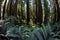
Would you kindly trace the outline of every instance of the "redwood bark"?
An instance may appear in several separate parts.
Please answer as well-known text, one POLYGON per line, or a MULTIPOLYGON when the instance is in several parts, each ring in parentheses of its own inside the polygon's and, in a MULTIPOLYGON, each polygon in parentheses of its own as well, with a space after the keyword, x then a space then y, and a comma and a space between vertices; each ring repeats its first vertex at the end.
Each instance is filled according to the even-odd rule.
POLYGON ((30 17, 29 12, 29 0, 27 0, 27 25, 29 25, 30 18, 28 17, 30 17))

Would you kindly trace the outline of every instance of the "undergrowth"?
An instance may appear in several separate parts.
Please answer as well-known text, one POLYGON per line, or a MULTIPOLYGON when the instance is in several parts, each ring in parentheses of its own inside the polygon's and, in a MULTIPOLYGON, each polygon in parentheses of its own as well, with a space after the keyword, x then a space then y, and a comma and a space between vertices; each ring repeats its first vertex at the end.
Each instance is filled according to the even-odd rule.
POLYGON ((39 26, 37 26, 33 27, 25 24, 18 26, 20 25, 15 25, 8 19, 9 20, 5 20, 5 25, 9 26, 7 28, 7 30, 6 35, 9 36, 16 37, 20 38, 17 40, 60 40, 60 21, 59 23, 55 23, 54 25, 49 24, 49 23, 46 25, 45 26, 42 22, 42 26, 37 27, 39 26))

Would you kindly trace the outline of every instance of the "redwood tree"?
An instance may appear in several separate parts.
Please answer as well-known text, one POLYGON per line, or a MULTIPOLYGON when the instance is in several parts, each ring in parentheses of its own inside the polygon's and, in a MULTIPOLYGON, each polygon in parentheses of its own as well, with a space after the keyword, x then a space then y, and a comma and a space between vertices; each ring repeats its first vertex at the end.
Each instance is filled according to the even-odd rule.
POLYGON ((0 20, 1 18, 1 4, 2 0, 0 0, 0 20))
POLYGON ((6 9, 5 11, 6 7, 6 4, 7 0, 5 0, 5 2, 3 8, 3 20, 5 15, 6 9))
POLYGON ((60 11, 59 13, 60 10, 58 2, 58 0, 55 0, 56 5, 57 17, 57 22, 59 22, 60 20, 60 11))
POLYGON ((30 18, 29 17, 29 0, 27 0, 27 25, 29 25, 30 18))
POLYGON ((36 0, 36 23, 40 24, 41 26, 42 20, 42 5, 41 0, 36 0))
POLYGON ((37 21, 40 25, 42 22, 42 5, 41 0, 37 0, 37 21))

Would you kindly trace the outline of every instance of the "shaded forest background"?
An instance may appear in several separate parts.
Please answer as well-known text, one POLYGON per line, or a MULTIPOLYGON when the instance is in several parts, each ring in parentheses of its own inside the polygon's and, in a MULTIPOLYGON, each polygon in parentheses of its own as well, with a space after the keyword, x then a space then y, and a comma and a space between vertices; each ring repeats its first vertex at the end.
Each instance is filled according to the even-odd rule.
POLYGON ((28 25, 34 25, 38 24, 41 25, 42 23, 46 23, 44 24, 48 23, 52 23, 52 24, 56 22, 59 22, 60 20, 60 1, 58 0, 0 0, 0 20, 6 20, 4 19, 8 18, 12 16, 16 18, 16 23, 19 24, 23 24, 24 23, 28 25))
POLYGON ((0 40, 60 40, 60 0, 0 0, 0 40))

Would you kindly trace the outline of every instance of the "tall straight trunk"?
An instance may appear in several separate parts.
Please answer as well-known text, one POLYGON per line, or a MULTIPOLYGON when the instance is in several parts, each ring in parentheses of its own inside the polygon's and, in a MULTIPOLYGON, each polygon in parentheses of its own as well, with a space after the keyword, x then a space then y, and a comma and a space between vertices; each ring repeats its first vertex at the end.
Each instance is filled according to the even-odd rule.
POLYGON ((55 0, 56 5, 57 17, 57 22, 59 22, 60 20, 60 11, 59 13, 60 10, 58 2, 58 0, 55 0))
POLYGON ((47 0, 44 0, 44 14, 45 12, 44 22, 46 25, 49 21, 49 13, 48 2, 47 0))
POLYGON ((15 14, 14 2, 14 0, 10 0, 10 14, 9 12, 10 16, 12 16, 10 15, 15 16, 14 14, 15 14))
POLYGON ((13 16, 17 17, 17 8, 18 0, 14 0, 10 0, 10 11, 9 9, 10 13, 9 14, 13 16), (15 1, 15 3, 13 2, 15 1))
POLYGON ((3 0, 1 6, 1 19, 4 19, 5 9, 6 4, 7 0, 3 0))
POLYGON ((0 8, 0 20, 1 18, 1 6, 0 8))
POLYGON ((10 15, 10 4, 11 0, 9 0, 6 6, 7 16, 8 18, 10 15))
POLYGON ((0 20, 1 18, 1 0, 0 2, 0 20))
POLYGON ((12 9, 11 11, 12 7, 12 0, 10 0, 10 5, 9 12, 9 16, 12 15, 12 9))
POLYGON ((18 13, 19 19, 18 17, 19 20, 20 25, 19 23, 20 26, 22 24, 21 15, 21 1, 23 0, 18 0, 18 4, 19 4, 18 9, 18 13))
POLYGON ((42 21, 42 5, 41 0, 36 0, 36 23, 41 25, 42 21))
POLYGON ((33 22, 35 25, 37 23, 36 18, 37 11, 36 8, 37 10, 36 4, 37 4, 36 0, 32 0, 33 2, 33 12, 31 13, 35 15, 33 17, 33 19, 34 17, 33 22), (34 14, 34 13, 35 13, 36 14, 34 14))
POLYGON ((3 20, 5 15, 6 9, 6 4, 7 0, 5 0, 5 2, 3 8, 3 20))
POLYGON ((53 0, 54 6, 53 5, 54 13, 54 21, 53 19, 54 23, 53 21, 54 24, 57 20, 57 15, 56 6, 56 2, 57 1, 53 0))
POLYGON ((35 22, 37 25, 37 0, 35 1, 36 5, 36 17, 35 22))
POLYGON ((50 14, 51 12, 51 23, 53 23, 53 25, 56 21, 56 8, 55 1, 54 0, 50 0, 51 9, 50 14))
POLYGON ((23 4, 22 0, 20 0, 21 2, 21 8, 20 19, 21 19, 20 23, 22 24, 24 22, 22 21, 24 19, 23 16, 23 4))
POLYGON ((2 10, 1 12, 2 1, 4 0, 0 0, 0 21, 2 17, 1 18, 1 14, 2 10))
POLYGON ((42 5, 41 0, 38 0, 37 7, 38 5, 37 10, 38 8, 37 13, 37 20, 41 26, 42 20, 42 5))
POLYGON ((18 0, 16 0, 16 2, 14 4, 13 9, 14 11, 13 12, 15 17, 17 18, 17 10, 18 0))
POLYGON ((28 17, 30 17, 29 14, 29 0, 27 0, 27 25, 29 25, 30 18, 28 17))
POLYGON ((21 15, 22 21, 24 19, 23 10, 23 1, 21 0, 21 15))

